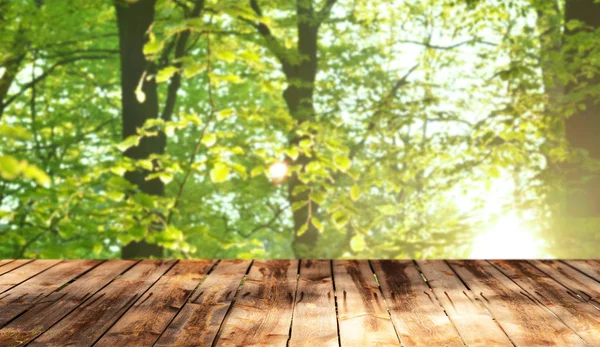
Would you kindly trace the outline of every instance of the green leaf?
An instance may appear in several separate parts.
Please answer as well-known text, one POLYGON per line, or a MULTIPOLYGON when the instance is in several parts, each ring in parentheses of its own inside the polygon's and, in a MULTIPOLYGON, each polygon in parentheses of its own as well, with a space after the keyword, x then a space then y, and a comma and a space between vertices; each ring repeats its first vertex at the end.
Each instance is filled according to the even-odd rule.
POLYGON ((264 166, 260 166, 253 168, 251 171, 250 176, 253 178, 260 175, 264 172, 264 166))
POLYGON ((217 119, 220 120, 226 119, 234 115, 235 111, 234 109, 223 109, 217 113, 217 119))
POLYGON ((350 246, 353 252, 360 252, 364 250, 366 245, 364 237, 361 235, 356 235, 351 238, 350 242, 350 246))
POLYGON ((303 200, 302 201, 298 201, 294 202, 291 206, 292 211, 296 211, 302 208, 309 203, 307 202, 309 201, 303 200))
POLYGON ((323 225, 322 224, 319 220, 314 217, 310 219, 312 223, 319 232, 322 233, 324 229, 323 225))
POLYGON ((296 235, 298 236, 302 236, 308 229, 308 224, 304 223, 306 224, 304 224, 297 230, 296 235))
POLYGON ((351 165, 351 160, 347 157, 343 155, 337 155, 335 156, 334 157, 334 163, 337 168, 342 171, 345 171, 349 169, 351 165))
POLYGON ((173 179, 174 175, 172 173, 168 172, 162 172, 158 173, 158 178, 165 184, 166 184, 170 183, 173 179))
POLYGON ((19 161, 12 156, 8 155, 0 156, 0 174, 4 179, 8 180, 12 180, 16 178, 19 174, 21 170, 19 161))
POLYGON ((27 165, 23 171, 23 175, 27 178, 35 180, 38 184, 43 185, 48 185, 52 182, 51 181, 50 177, 43 171, 36 166, 34 165, 27 165))
POLYGON ((165 68, 164 68, 159 71, 156 76, 156 82, 159 83, 169 80, 178 70, 176 67, 170 66, 165 68))
POLYGON ((138 135, 131 135, 119 144, 116 146, 120 149, 119 150, 123 151, 123 152, 132 147, 140 145, 139 144, 140 140, 140 136, 138 135))
POLYGON ((153 169, 153 164, 151 160, 147 159, 142 159, 137 161, 137 166, 149 171, 152 171, 153 169))
POLYGON ((333 222, 337 228, 341 228, 345 226, 348 222, 350 218, 350 217, 346 212, 340 211, 338 211, 334 213, 333 212, 332 219, 333 222))
POLYGON ((315 202, 320 205, 325 201, 327 195, 325 191, 319 190, 321 191, 315 191, 310 194, 310 198, 315 202))
POLYGON ((294 148, 289 148, 291 149, 286 149, 284 152, 288 157, 295 161, 298 157, 299 156, 299 152, 298 150, 294 148))
POLYGON ((201 141, 201 143, 205 145, 207 147, 211 147, 216 143, 217 139, 217 138, 216 134, 212 133, 208 133, 204 135, 201 141))
POLYGON ((230 173, 230 168, 226 165, 222 163, 216 163, 210 173, 211 180, 215 183, 220 183, 226 181, 230 173))
POLYGON ((143 53, 146 55, 150 55, 155 54, 161 51, 163 47, 163 42, 161 41, 157 41, 151 40, 151 41, 145 44, 143 48, 143 53))
POLYGON ((353 201, 357 201, 360 197, 361 194, 359 186, 356 184, 354 184, 351 188, 350 193, 350 197, 352 200, 353 201))
POLYGON ((499 178, 501 175, 501 173, 498 167, 494 166, 491 166, 488 171, 489 176, 493 178, 499 178))
POLYGON ((1 124, 0 127, 0 137, 2 137, 21 140, 28 140, 32 138, 32 135, 25 128, 18 126, 9 125, 1 124))
POLYGON ((194 76, 206 69, 205 65, 203 64, 192 63, 190 64, 186 64, 183 69, 183 75, 185 78, 189 78, 194 76))

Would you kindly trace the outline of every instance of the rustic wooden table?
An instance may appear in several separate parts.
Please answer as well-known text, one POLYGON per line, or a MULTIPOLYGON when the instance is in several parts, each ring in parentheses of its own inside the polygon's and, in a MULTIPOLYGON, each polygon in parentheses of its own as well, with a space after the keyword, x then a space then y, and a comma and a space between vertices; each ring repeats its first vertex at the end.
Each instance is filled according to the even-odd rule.
POLYGON ((153 346, 513 346, 600 346, 600 260, 563 261, 402 261, 258 260, 254 261, 230 260, 143 261, 121 260, 0 260, 0 346, 153 346))

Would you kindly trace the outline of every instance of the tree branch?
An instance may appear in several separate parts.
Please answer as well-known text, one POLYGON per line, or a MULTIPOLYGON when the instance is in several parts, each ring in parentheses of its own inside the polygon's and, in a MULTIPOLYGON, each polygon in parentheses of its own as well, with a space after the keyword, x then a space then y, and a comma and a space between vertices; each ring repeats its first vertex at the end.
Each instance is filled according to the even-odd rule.
POLYGON ((383 111, 383 106, 396 96, 397 93, 400 88, 408 83, 408 79, 413 72, 418 68, 419 64, 416 64, 405 73, 393 86, 390 91, 383 100, 381 100, 380 104, 376 111, 372 115, 368 125, 366 133, 358 144, 350 151, 349 157, 351 160, 364 145, 368 137, 370 132, 375 128, 376 124, 376 119, 383 111))
POLYGON ((450 45, 446 46, 434 45, 429 42, 425 42, 412 40, 399 40, 395 42, 400 43, 406 43, 420 45, 430 49, 449 50, 457 48, 461 46, 469 44, 478 43, 487 45, 492 46, 497 46, 497 44, 491 42, 478 39, 471 39, 464 41, 460 42, 450 45))
MULTIPOLYGON (((286 75, 290 76, 293 70, 293 68, 286 58, 286 50, 277 40, 268 26, 262 22, 256 23, 243 18, 242 19, 257 29, 258 33, 262 36, 265 41, 267 49, 273 54, 274 54, 281 64, 284 72, 286 75)), ((257 0, 251 0, 250 5, 252 9, 257 15, 261 17, 263 16, 262 11, 259 6, 257 0)))
POLYGON ((83 60, 97 60, 110 58, 110 56, 80 56, 59 61, 52 65, 44 72, 29 82, 23 85, 20 91, 15 94, 11 96, 3 103, 3 108, 9 105, 13 102, 27 90, 31 88, 44 79, 50 75, 55 69, 59 67, 76 61, 83 60))
POLYGON ((327 0, 325 4, 319 12, 318 11, 317 17, 318 25, 320 25, 324 20, 328 18, 331 12, 332 8, 337 1, 338 0, 327 0))
MULTIPOLYGON (((170 121, 176 104, 177 94, 181 84, 181 72, 177 72, 171 78, 168 89, 167 96, 161 117, 164 121, 170 121)), ((180 59, 185 55, 187 42, 191 34, 191 30, 186 30, 180 34, 180 35, 175 48, 175 59, 180 59)), ((199 16, 204 8, 205 2, 204 0, 198 0, 195 5, 190 15, 190 18, 195 18, 199 16)), ((182 63, 178 60, 174 66, 179 69, 182 67, 182 63)))

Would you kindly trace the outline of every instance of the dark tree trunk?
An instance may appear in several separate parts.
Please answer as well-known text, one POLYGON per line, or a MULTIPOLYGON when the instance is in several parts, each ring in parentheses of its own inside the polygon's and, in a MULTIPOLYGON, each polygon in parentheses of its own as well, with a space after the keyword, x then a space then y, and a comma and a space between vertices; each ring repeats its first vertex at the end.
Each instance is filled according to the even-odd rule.
MULTIPOLYGON (((140 103, 137 99, 135 93, 136 88, 145 71, 152 73, 155 68, 144 58, 143 47, 146 42, 147 32, 154 19, 154 8, 156 0, 141 0, 132 3, 117 1, 115 5, 116 9, 119 36, 122 100, 122 117, 123 139, 136 134, 137 128, 142 126, 147 119, 158 118, 158 103, 156 82, 152 79, 143 81, 142 91, 145 95, 145 101, 140 103)), ((160 154, 164 153, 166 142, 165 134, 159 132, 159 136, 146 137, 141 140, 138 146, 132 147, 125 151, 125 156, 134 159, 146 159, 152 154, 160 154)), ((158 179, 145 180, 149 172, 145 170, 140 170, 133 172, 127 172, 125 178, 130 182, 138 187, 140 191, 147 194, 160 196, 164 195, 164 183, 158 179)), ((132 242, 122 248, 122 258, 158 257, 162 256, 162 247, 142 241, 132 242)))
MULTIPOLYGON (((568 165, 567 192, 565 211, 567 219, 577 219, 600 218, 600 177, 581 167, 581 162, 577 161, 568 165)), ((582 150, 588 152, 591 159, 600 160, 600 103, 598 103, 598 95, 593 95, 585 98, 582 102, 586 109, 579 110, 565 121, 565 132, 568 143, 575 151, 582 150)), ((593 0, 567 0, 565 10, 565 24, 574 19, 583 22, 587 28, 576 29, 576 31, 600 28, 600 4, 593 0)), ((588 78, 580 65, 573 72, 577 78, 577 84, 566 85, 566 94, 584 85, 593 88, 600 86, 600 74, 596 74, 588 78)), ((567 52, 568 64, 587 58, 586 53, 576 52, 567 52)), ((566 41, 575 33, 565 28, 566 41)))
MULTIPOLYGON (((313 100, 314 88, 318 64, 317 55, 317 47, 319 23, 315 19, 315 14, 310 1, 297 0, 297 9, 298 51, 301 57, 298 65, 283 66, 288 82, 288 86, 283 95, 291 115, 300 123, 314 120, 316 116, 313 100)), ((317 229, 309 220, 309 216, 316 216, 319 207, 316 202, 312 201, 308 204, 293 212, 294 228, 295 232, 292 247, 296 256, 300 258, 315 257, 312 252, 317 244, 319 233, 317 229), (301 236, 296 232, 308 223, 308 228, 301 236)), ((302 184, 296 175, 292 175, 288 182, 288 198, 291 203, 309 200, 308 192, 293 195, 294 188, 302 184)), ((293 164, 305 166, 310 162, 310 158, 301 154, 293 164)), ((289 139, 290 145, 297 145, 303 138, 294 134, 289 139)))

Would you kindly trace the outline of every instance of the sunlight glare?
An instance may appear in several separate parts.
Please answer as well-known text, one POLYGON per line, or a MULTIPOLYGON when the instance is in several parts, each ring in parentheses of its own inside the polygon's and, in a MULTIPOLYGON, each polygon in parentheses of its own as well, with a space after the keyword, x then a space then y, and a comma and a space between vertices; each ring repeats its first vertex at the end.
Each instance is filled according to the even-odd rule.
POLYGON ((282 180, 287 176, 288 168, 287 164, 283 162, 276 162, 269 167, 269 174, 270 178, 274 181, 280 181, 282 180))
POLYGON ((526 229, 522 222, 515 212, 510 214, 500 217, 492 227, 476 237, 473 246, 470 258, 479 259, 529 259, 538 257, 540 252, 540 245, 534 236, 531 230, 526 229))

